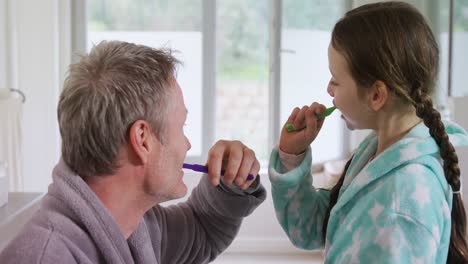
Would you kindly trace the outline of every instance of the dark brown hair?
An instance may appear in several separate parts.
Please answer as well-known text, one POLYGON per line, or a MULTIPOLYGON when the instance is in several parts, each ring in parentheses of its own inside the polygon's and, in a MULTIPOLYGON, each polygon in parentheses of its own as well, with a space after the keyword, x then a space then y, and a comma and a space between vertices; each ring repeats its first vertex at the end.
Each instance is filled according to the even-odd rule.
MULTIPOLYGON (((437 76, 439 61, 439 52, 437 43, 432 32, 424 18, 415 8, 408 4, 401 2, 381 2, 362 6, 348 12, 338 21, 333 30, 331 43, 333 47, 345 57, 352 76, 361 90, 370 87, 378 80, 383 81, 391 91, 409 105, 415 106, 416 115, 421 118, 439 147, 445 176, 453 191, 459 191, 461 187, 460 180, 460 172, 457 155, 453 146, 450 142, 439 112, 433 106, 431 95, 437 76)), ((455 193, 453 199, 451 237, 447 263, 468 263, 468 249, 466 239, 466 216, 460 193, 455 193)), ((336 203, 350 160, 346 165, 344 171, 336 185, 331 189, 329 207, 323 225, 323 236, 325 241, 326 232, 331 209, 336 203)))

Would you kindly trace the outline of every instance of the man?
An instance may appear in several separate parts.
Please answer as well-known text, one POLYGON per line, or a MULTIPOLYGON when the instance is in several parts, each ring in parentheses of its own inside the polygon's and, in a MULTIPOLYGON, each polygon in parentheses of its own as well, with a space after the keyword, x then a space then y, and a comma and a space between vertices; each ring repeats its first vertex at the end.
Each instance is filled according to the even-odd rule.
POLYGON ((244 217, 250 214, 265 198, 266 194, 257 177, 253 180, 247 180, 248 174, 257 175, 260 167, 253 152, 240 142, 219 141, 210 149, 208 161, 209 173, 203 177, 186 202, 168 207, 160 207, 159 203, 182 197, 186 194, 187 188, 182 180, 183 174, 182 165, 190 144, 183 131, 187 111, 185 107, 181 90, 174 77, 177 61, 169 52, 129 43, 112 41, 100 43, 77 63, 71 66, 58 106, 58 117, 62 141, 62 158, 53 171, 53 180, 39 210, 21 232, 0 255, 0 263, 207 263, 227 248, 234 238, 244 217), (225 169, 224 178, 220 177, 221 168, 225 169))

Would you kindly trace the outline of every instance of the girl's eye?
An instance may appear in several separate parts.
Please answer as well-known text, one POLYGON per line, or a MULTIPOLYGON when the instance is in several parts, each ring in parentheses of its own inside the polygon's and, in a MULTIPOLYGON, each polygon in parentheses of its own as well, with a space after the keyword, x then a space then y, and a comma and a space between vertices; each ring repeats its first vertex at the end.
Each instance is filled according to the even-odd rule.
POLYGON ((330 85, 336 86, 339 84, 336 82, 331 80, 330 83, 330 85))

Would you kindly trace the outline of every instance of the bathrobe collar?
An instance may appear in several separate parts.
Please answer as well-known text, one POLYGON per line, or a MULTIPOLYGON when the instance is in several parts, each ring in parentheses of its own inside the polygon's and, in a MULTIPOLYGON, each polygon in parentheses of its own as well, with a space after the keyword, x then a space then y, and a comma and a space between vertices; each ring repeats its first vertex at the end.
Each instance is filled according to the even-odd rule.
MULTIPOLYGON (((434 139, 430 136, 428 128, 422 122, 416 126, 406 135, 401 139, 392 145, 379 155, 369 162, 371 158, 376 152, 378 140, 375 133, 371 133, 360 145, 357 150, 346 174, 345 179, 341 188, 338 201, 331 213, 335 213, 350 201, 361 190, 392 171, 410 163, 418 163, 430 167, 439 178, 442 186, 445 186, 447 196, 452 195, 452 191, 446 181, 439 152, 439 148, 434 139), (439 163, 427 162, 427 157, 438 159, 439 163), (436 166, 433 164, 441 164, 436 166)), ((445 128, 451 142, 454 147, 468 146, 468 134, 463 128, 452 122, 444 121, 445 128)))

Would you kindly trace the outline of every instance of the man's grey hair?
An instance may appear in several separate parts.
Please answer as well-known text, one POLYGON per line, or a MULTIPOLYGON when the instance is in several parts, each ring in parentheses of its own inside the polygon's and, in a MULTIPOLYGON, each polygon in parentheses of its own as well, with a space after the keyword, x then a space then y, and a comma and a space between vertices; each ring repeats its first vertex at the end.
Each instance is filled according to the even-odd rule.
POLYGON ((117 41, 103 41, 93 48, 89 54, 82 56, 78 62, 71 65, 58 103, 58 118, 62 142, 62 157, 72 170, 82 177, 113 174, 118 167, 118 154, 123 144, 127 142, 129 129, 136 120, 146 120, 159 140, 163 141, 166 120, 170 111, 172 94, 170 87, 179 62, 172 54, 170 50, 157 49, 135 44, 117 41))

